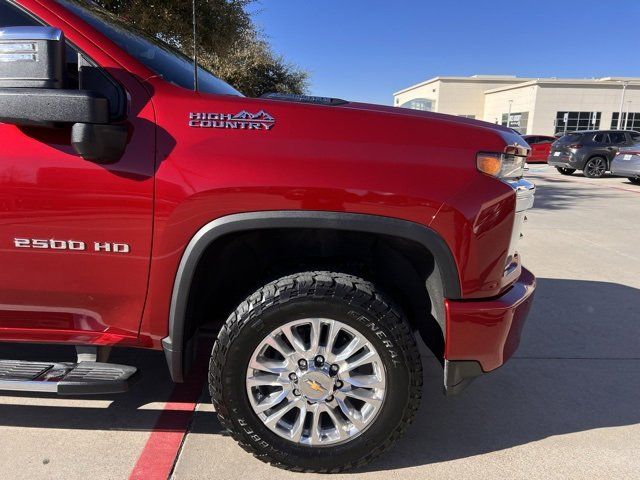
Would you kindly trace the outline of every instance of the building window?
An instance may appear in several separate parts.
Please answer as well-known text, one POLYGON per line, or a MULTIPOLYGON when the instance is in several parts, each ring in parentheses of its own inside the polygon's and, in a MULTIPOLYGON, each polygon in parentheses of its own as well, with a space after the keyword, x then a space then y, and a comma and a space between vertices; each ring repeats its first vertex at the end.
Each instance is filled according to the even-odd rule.
MULTIPOLYGON (((620 124, 620 129, 629 130, 633 130, 640 131, 640 112, 628 112, 628 119, 627 116, 627 112, 623 112, 622 117, 620 124)), ((618 124, 619 112, 614 112, 612 118, 611 129, 618 129, 618 124)))
POLYGON ((555 123, 555 133, 560 134, 573 131, 592 130, 597 130, 600 126, 601 112, 557 112, 555 123))
POLYGON ((460 114, 462 115, 457 115, 464 118, 473 119, 477 118, 476 117, 475 115, 468 114, 470 115, 460 114))
POLYGON ((507 121, 507 116, 510 115, 506 113, 502 114, 502 118, 501 125, 511 128, 521 134, 526 134, 528 123, 528 112, 512 112, 509 117, 509 121, 507 121))
POLYGON ((417 110, 428 111, 433 111, 434 101, 429 99, 417 98, 404 103, 404 104, 400 105, 401 108, 408 108, 417 110))

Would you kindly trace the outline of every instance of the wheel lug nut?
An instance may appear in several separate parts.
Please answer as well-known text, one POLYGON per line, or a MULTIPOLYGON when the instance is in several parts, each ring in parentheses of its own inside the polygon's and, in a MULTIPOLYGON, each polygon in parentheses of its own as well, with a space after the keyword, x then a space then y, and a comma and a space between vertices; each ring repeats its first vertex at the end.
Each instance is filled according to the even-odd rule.
POLYGON ((326 398, 326 402, 332 402, 334 400, 334 396, 332 395, 331 395, 326 398))
POLYGON ((299 390, 298 389, 294 389, 293 392, 294 395, 296 396, 300 396, 301 394, 299 390))
POLYGON ((308 366, 307 361, 303 359, 299 360, 298 364, 301 369, 306 370, 308 366))
POLYGON ((339 370, 339 366, 336 364, 332 364, 330 368, 330 374, 333 375, 337 374, 339 370))
POLYGON ((315 358, 315 362, 317 366, 320 366, 324 364, 325 360, 323 356, 319 355, 315 358))
POLYGON ((290 373, 289 375, 289 379, 294 382, 298 380, 298 378, 296 374, 294 373, 290 373))
POLYGON ((344 384, 343 383, 343 382, 338 380, 335 384, 336 388, 338 389, 342 388, 344 384))

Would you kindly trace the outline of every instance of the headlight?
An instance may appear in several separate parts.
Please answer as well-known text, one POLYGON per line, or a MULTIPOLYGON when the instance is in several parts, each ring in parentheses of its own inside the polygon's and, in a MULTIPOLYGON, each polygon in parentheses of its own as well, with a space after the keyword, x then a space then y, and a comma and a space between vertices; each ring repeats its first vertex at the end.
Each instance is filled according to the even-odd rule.
POLYGON ((480 172, 502 179, 508 179, 519 178, 523 176, 526 158, 525 156, 502 153, 479 153, 477 156, 477 167, 480 172))

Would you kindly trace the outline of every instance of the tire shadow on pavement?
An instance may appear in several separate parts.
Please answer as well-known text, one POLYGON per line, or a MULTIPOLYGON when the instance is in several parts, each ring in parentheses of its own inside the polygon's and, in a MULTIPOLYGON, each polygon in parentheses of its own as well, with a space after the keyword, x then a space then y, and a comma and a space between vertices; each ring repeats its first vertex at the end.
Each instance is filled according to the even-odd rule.
POLYGON ((406 435, 393 450, 361 471, 390 470, 448 461, 511 448, 555 436, 602 428, 640 424, 640 313, 640 290, 615 283, 540 278, 532 311, 525 327, 519 351, 504 367, 477 380, 458 396, 445 398, 442 394, 442 369, 436 361, 425 357, 425 382, 421 409, 406 435))

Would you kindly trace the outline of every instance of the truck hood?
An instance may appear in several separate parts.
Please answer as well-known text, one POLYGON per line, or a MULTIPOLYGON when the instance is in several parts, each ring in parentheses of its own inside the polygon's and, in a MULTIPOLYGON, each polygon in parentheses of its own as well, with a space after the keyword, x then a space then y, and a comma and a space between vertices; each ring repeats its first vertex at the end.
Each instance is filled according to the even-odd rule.
POLYGON ((356 113, 380 115, 390 118, 403 119, 408 122, 412 119, 419 120, 426 120, 449 123, 454 128, 458 126, 465 128, 480 129, 487 130, 500 135, 508 145, 518 145, 527 148, 529 147, 525 140, 511 129, 504 126, 478 120, 453 115, 389 106, 348 101, 327 97, 312 97, 301 95, 289 95, 268 94, 264 98, 290 104, 303 104, 317 106, 321 108, 331 107, 338 115, 347 111, 356 113))
POLYGON ((426 119, 432 119, 464 125, 468 125, 487 129, 500 131, 509 134, 515 135, 514 131, 508 128, 500 125, 464 117, 446 114, 416 110, 405 108, 364 103, 354 102, 349 102, 341 108, 349 108, 364 111, 375 112, 392 115, 398 115, 426 119))
POLYGON ((487 122, 454 115, 422 111, 398 107, 380 105, 354 102, 352 102, 337 108, 352 109, 362 112, 368 112, 391 116, 397 116, 409 119, 422 120, 427 120, 443 124, 449 124, 451 128, 459 128, 463 131, 474 130, 480 130, 496 134, 503 139, 506 145, 520 147, 528 151, 530 148, 526 141, 518 134, 513 130, 504 126, 487 122))

